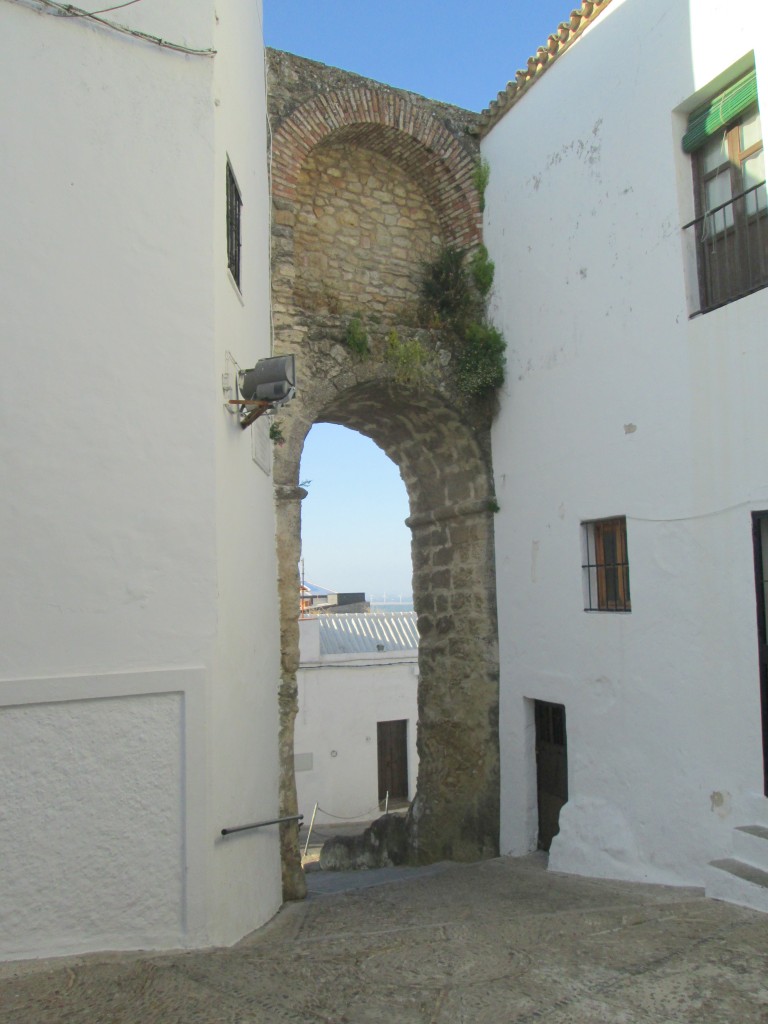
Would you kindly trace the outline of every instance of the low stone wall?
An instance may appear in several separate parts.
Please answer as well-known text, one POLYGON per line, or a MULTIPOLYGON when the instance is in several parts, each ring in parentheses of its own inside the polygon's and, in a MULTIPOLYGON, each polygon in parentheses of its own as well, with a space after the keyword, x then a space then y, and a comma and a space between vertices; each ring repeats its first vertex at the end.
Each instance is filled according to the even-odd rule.
POLYGON ((394 815, 387 815, 377 820, 361 834, 356 836, 338 836, 328 840, 322 847, 319 864, 321 869, 336 871, 374 869, 384 867, 400 866, 409 862, 410 846, 406 818, 394 815))

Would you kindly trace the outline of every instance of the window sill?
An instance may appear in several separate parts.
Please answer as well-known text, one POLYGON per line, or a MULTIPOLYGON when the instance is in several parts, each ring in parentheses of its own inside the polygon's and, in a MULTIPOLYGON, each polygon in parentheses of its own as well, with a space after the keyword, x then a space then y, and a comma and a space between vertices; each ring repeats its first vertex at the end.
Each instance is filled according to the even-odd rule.
POLYGON ((613 615, 626 615, 631 614, 632 608, 620 609, 587 608, 582 609, 588 613, 592 614, 599 613, 613 615))
POLYGON ((236 281, 229 268, 227 268, 227 275, 231 285, 241 305, 244 306, 244 299, 241 291, 236 281))
POLYGON ((755 286, 747 290, 715 304, 709 306, 703 307, 689 315, 689 320, 695 319, 722 308, 765 289, 768 288, 768 280, 755 286))

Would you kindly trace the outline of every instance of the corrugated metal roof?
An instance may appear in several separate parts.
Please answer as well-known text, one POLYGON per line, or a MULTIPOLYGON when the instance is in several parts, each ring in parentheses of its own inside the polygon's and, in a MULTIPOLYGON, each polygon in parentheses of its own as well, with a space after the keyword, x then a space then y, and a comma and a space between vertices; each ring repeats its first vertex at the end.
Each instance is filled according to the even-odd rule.
POLYGON ((415 612, 394 613, 334 614, 320 616, 320 656, 346 654, 378 654, 388 652, 400 652, 417 651, 419 642, 415 612))
POLYGON ((305 580, 301 589, 307 594, 314 596, 328 596, 337 592, 329 590, 311 582, 305 580))

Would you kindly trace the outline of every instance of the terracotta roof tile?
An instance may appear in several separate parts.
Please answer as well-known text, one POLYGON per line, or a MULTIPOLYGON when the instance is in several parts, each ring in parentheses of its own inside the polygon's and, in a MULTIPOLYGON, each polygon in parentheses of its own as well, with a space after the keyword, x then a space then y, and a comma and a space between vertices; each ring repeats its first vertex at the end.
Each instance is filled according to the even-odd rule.
POLYGON ((514 80, 508 83, 505 90, 498 93, 498 97, 490 102, 487 108, 481 112, 478 133, 481 137, 487 133, 530 87, 581 34, 609 4, 612 0, 583 0, 582 7, 571 12, 570 19, 561 23, 556 32, 550 35, 545 46, 539 47, 535 55, 528 58, 527 67, 516 72, 514 80))

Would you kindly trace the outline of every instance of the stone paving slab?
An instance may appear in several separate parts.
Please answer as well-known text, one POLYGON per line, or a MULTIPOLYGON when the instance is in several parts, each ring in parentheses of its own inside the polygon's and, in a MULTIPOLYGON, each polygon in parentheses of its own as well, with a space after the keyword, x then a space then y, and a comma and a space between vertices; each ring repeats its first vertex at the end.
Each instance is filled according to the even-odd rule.
POLYGON ((768 1024, 768 916, 705 899, 700 891, 587 879, 548 873, 539 857, 516 859, 503 858, 474 865, 445 865, 378 876, 388 883, 360 888, 363 873, 333 879, 336 889, 285 907, 271 923, 232 948, 167 954, 107 954, 0 966, 0 1024, 366 1024, 694 1024, 768 1024))

